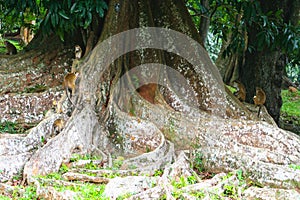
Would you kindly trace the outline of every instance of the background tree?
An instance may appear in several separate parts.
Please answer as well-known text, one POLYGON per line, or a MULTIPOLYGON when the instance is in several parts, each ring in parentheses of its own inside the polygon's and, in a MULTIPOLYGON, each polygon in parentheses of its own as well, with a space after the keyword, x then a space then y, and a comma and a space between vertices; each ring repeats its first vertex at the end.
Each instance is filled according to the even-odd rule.
MULTIPOLYGON (((255 95, 255 87, 260 85, 266 92, 268 97, 266 104, 268 111, 277 123, 279 122, 280 107, 282 103, 280 95, 283 74, 287 63, 295 64, 299 63, 299 51, 297 50, 299 45, 299 13, 299 1, 281 1, 275 2, 271 5, 267 3, 258 1, 210 1, 210 8, 209 12, 211 23, 211 30, 216 40, 222 37, 222 47, 216 63, 219 68, 225 83, 230 84, 235 80, 240 80, 245 84, 247 92, 246 102, 253 103, 252 97, 255 95)), ((208 12, 202 12, 207 7, 188 3, 198 10, 194 16, 203 15, 208 12)), ((206 32, 208 29, 199 29, 199 32, 206 32)))
MULTIPOLYGON (((262 26, 257 26, 257 24, 250 21, 248 30, 248 41, 249 45, 253 44, 255 50, 251 52, 250 51, 246 52, 245 59, 245 65, 241 66, 240 74, 241 80, 244 80, 249 95, 246 97, 249 103, 254 93, 255 86, 259 86, 265 90, 267 96, 266 105, 268 111, 277 123, 279 124, 280 110, 282 104, 281 95, 282 78, 286 64, 286 56, 294 52, 294 50, 299 44, 299 32, 292 32, 289 26, 291 23, 291 8, 295 7, 294 3, 298 1, 290 2, 292 1, 276 1, 269 5, 261 0, 253 9, 259 10, 261 7, 261 12, 266 14, 260 18, 262 26)), ((255 18, 255 16, 251 15, 247 19, 255 18)), ((300 10, 298 6, 298 14, 300 10)))

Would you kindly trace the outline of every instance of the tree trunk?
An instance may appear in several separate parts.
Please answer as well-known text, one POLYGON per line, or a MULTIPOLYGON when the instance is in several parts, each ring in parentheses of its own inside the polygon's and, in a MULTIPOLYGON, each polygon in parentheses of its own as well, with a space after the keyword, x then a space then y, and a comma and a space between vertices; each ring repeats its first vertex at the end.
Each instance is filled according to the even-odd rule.
POLYGON ((71 117, 55 114, 45 120, 32 130, 24 140, 20 139, 15 143, 24 144, 25 149, 20 150, 18 146, 6 147, 2 151, 13 149, 16 155, 13 160, 1 159, 4 167, 15 161, 22 160, 19 169, 25 164, 24 175, 28 182, 34 182, 34 176, 59 170, 61 163, 68 162, 73 152, 90 153, 100 152, 103 156, 112 154, 127 157, 122 168, 127 169, 134 164, 140 172, 149 172, 171 163, 177 150, 199 148, 203 154, 204 167, 212 171, 226 171, 241 168, 251 173, 251 178, 267 184, 271 184, 279 187, 296 188, 295 183, 300 181, 300 172, 289 169, 288 164, 300 164, 300 139, 295 135, 267 124, 248 119, 255 119, 226 94, 220 74, 209 58, 208 53, 198 44, 199 36, 182 1, 154 1, 144 0, 122 1, 119 9, 114 8, 120 1, 114 0, 109 2, 109 7, 99 42, 81 65, 79 81, 73 100, 76 104, 71 117), (25 155, 23 160, 21 154, 35 149, 41 135, 49 137, 54 119, 63 117, 68 120, 62 132, 54 138, 49 138, 48 142, 31 155, 25 155))
MULTIPOLYGON (((247 52, 245 58, 245 65, 242 66, 240 74, 241 80, 243 80, 247 89, 247 93, 249 94, 246 99, 247 102, 253 102, 252 98, 255 94, 255 87, 258 86, 262 88, 265 92, 267 97, 265 105, 269 113, 273 118, 277 124, 279 124, 280 110, 282 104, 281 93, 282 78, 284 73, 284 68, 286 63, 284 61, 281 50, 279 49, 274 50, 266 46, 262 51, 256 51, 252 53, 247 52)), ((271 11, 275 12, 280 9, 283 9, 284 20, 287 24, 291 18, 289 17, 291 13, 290 10, 293 6, 293 2, 289 1, 276 1, 271 4, 261 1, 261 6, 264 13, 271 11)), ((249 44, 256 44, 257 40, 257 35, 258 31, 256 25, 253 24, 250 28, 248 32, 249 36, 249 44)))
POLYGON ((205 14, 203 15, 201 15, 199 29, 200 39, 200 44, 201 44, 205 47, 206 45, 208 32, 209 32, 210 21, 209 8, 210 10, 209 1, 207 0, 202 0, 201 2, 201 6, 205 8, 203 9, 206 10, 205 14))

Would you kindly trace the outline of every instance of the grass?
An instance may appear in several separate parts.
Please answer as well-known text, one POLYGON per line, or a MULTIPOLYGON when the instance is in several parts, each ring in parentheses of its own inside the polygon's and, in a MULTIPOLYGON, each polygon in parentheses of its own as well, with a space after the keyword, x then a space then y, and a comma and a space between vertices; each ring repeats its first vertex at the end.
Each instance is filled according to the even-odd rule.
POLYGON ((287 90, 282 90, 281 94, 283 102, 282 109, 281 107, 281 112, 285 113, 289 116, 292 116, 297 118, 300 119, 300 91, 299 91, 296 93, 292 93, 287 90))
POLYGON ((14 122, 8 121, 3 121, 5 122, 0 122, 0 133, 9 133, 11 134, 22 133, 24 132, 24 128, 22 127, 18 124, 14 122))
POLYGON ((11 198, 4 196, 0 195, 0 200, 11 200, 11 198))
POLYGON ((299 135, 300 135, 300 110, 300 92, 293 93, 287 90, 282 90, 281 94, 282 98, 283 104, 281 108, 280 119, 282 123, 287 124, 290 126, 294 127, 292 131, 299 135))

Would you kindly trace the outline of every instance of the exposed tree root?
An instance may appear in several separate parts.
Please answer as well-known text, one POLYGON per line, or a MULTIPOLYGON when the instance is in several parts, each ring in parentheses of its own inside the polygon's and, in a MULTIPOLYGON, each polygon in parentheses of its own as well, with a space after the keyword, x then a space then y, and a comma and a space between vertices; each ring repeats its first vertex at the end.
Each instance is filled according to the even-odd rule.
POLYGON ((105 184, 109 182, 109 179, 101 177, 96 177, 90 176, 83 174, 68 172, 63 175, 63 178, 69 181, 79 181, 86 182, 97 183, 101 183, 99 184, 103 183, 105 184))

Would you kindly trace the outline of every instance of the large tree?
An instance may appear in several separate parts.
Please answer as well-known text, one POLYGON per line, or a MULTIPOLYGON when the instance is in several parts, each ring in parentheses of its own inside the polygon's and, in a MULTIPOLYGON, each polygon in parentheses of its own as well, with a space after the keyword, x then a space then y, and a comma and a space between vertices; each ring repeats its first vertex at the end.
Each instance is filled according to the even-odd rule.
MULTIPOLYGON (((255 86, 262 87, 265 91, 267 96, 266 105, 268 111, 277 123, 279 123, 280 109, 282 104, 281 93, 282 80, 284 73, 284 69, 286 65, 286 49, 292 48, 289 46, 294 44, 289 42, 283 43, 280 41, 284 35, 286 30, 284 27, 277 27, 283 30, 277 30, 283 36, 281 37, 274 33, 262 30, 262 28, 267 28, 273 31, 276 31, 270 24, 266 27, 259 28, 255 23, 249 24, 248 35, 248 45, 256 45, 257 49, 253 52, 246 51, 245 58, 245 64, 241 66, 240 73, 240 79, 244 81, 248 91, 247 101, 251 102, 252 98, 255 94, 255 86)), ((277 20, 281 20, 275 18, 282 9, 282 23, 290 24, 296 12, 299 15, 300 10, 298 1, 274 1, 270 4, 260 0, 261 8, 264 13, 272 13, 269 17, 277 20), (293 15, 293 7, 295 12, 293 15)))
POLYGON ((1 139, 1 154, 12 151, 14 156, 8 155, 0 157, 4 173, 0 174, 3 180, 7 179, 19 170, 24 169, 23 174, 29 183, 35 182, 34 176, 57 171, 63 162, 68 162, 73 152, 89 153, 96 152, 106 155, 124 155, 127 159, 122 168, 127 169, 134 164, 141 171, 150 172, 158 168, 162 168, 176 160, 175 152, 186 149, 198 149, 202 152, 203 166, 213 172, 226 171, 241 168, 253 179, 278 187, 291 188, 299 188, 300 173, 288 167, 289 164, 300 164, 300 140, 296 135, 279 129, 274 125, 260 122, 229 93, 225 90, 220 74, 209 58, 207 52, 197 43, 201 41, 183 1, 155 1, 143 0, 123 1, 111 0, 108 4, 108 8, 103 25, 99 23, 99 34, 97 46, 80 62, 80 75, 73 101, 77 104, 72 110, 70 118, 63 114, 54 114, 44 120, 36 127, 32 129, 25 139, 13 139, 1 139), (59 118, 65 118, 67 122, 62 132, 54 138, 50 138, 53 122, 59 118), (46 144, 36 150, 39 145, 41 137, 49 138, 46 144))
POLYGON ((246 102, 253 103, 253 97, 255 94, 255 87, 261 87, 266 93, 268 98, 265 105, 269 113, 278 125, 279 122, 280 110, 282 103, 281 96, 280 96, 284 71, 287 63, 292 62, 298 63, 299 51, 297 50, 299 45, 299 11, 300 13, 299 1, 275 1, 271 4, 264 1, 234 1, 230 3, 223 2, 221 3, 215 3, 215 9, 212 9, 211 14, 213 18, 213 32, 217 33, 222 36, 223 41, 222 48, 216 63, 220 70, 225 83, 230 84, 235 80, 239 80, 245 85, 247 94, 246 97, 246 102), (228 22, 224 26, 224 21, 228 22))

